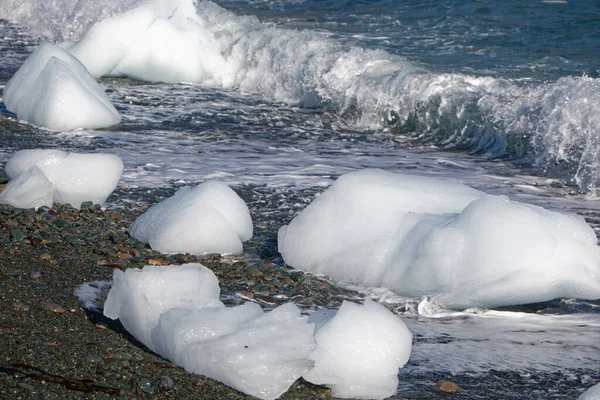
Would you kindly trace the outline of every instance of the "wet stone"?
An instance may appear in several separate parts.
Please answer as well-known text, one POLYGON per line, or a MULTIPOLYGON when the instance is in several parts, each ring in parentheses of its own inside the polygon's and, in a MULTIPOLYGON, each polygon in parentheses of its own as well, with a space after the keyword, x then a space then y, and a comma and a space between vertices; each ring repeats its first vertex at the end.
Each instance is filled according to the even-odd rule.
POLYGON ((245 274, 246 272, 247 276, 254 278, 258 278, 262 277, 263 274, 257 268, 253 266, 251 266, 245 269, 245 274))
POLYGON ((38 271, 32 271, 30 275, 31 279, 38 279, 41 275, 42 274, 38 271))
POLYGON ((82 210, 90 208, 93 204, 93 202, 91 201, 86 201, 81 203, 80 207, 82 210))
POLYGON ((29 311, 30 307, 23 303, 17 301, 12 305, 14 306, 15 310, 22 311, 29 311))
POLYGON ((102 358, 98 355, 92 354, 94 355, 89 355, 85 357, 85 362, 88 363, 92 364, 96 364, 102 361, 102 358))
POLYGON ((16 241, 21 241, 28 237, 27 236, 21 229, 17 228, 13 228, 12 230, 11 228, 11 235, 14 239, 16 241))
POLYGON ((303 272, 299 271, 295 271, 291 273, 291 278, 294 282, 301 283, 305 280, 305 276, 303 272))
POLYGON ((436 387, 435 385, 434 390, 445 393, 458 393, 462 391, 462 390, 459 386, 452 382, 448 381, 440 381, 436 382, 436 387))
POLYGON ((65 309, 61 306, 57 304, 53 303, 44 303, 44 308, 57 313, 64 313, 65 311, 65 309))
POLYGON ((28 284, 34 287, 42 289, 47 289, 48 287, 48 285, 42 282, 33 281, 29 281, 28 284))
POLYGON ((159 377, 159 387, 164 389, 168 389, 173 387, 174 383, 174 381, 169 377, 165 375, 159 377))
POLYGON ((112 357, 114 360, 123 361, 128 361, 132 359, 133 357, 131 354, 123 352, 116 352, 118 353, 114 353, 112 357))
POLYGON ((18 270, 13 270, 6 273, 11 277, 18 277, 20 275, 20 271, 18 270))
POLYGON ((146 378, 141 378, 136 382, 139 388, 145 393, 150 394, 154 394, 155 390, 150 380, 146 378))

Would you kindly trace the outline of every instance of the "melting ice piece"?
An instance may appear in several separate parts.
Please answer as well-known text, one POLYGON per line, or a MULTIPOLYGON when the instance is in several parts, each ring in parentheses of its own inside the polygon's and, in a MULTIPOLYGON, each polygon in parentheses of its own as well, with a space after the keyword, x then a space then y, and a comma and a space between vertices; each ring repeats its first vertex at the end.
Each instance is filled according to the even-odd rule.
POLYGON ((53 203, 53 185, 47 178, 39 167, 33 166, 25 172, 9 182, 0 193, 0 204, 9 204, 17 208, 38 208, 44 206, 51 207, 53 203))
POLYGON ((77 208, 84 202, 91 201, 96 204, 102 204, 115 188, 123 170, 123 163, 117 155, 98 153, 70 153, 59 150, 44 150, 36 149, 18 151, 7 162, 5 170, 11 180, 5 189, 12 189, 11 199, 18 195, 22 206, 40 207, 33 199, 43 197, 44 205, 51 206, 53 202, 68 203, 77 208), (51 183, 50 196, 48 196, 48 183, 51 183))
POLYGON ((173 308, 188 309, 196 309, 204 307, 225 307, 219 300, 220 290, 217 278, 212 271, 200 264, 187 264, 179 266, 147 266, 142 269, 128 269, 124 272, 115 268, 113 274, 113 285, 104 304, 104 315, 112 319, 119 319, 125 328, 137 339, 153 351, 157 351, 151 337, 151 333, 158 323, 161 314, 173 308))
POLYGON ((190 371, 216 379, 238 390, 262 399, 275 399, 282 395, 293 383, 313 366, 313 362, 307 358, 314 347, 314 324, 307 324, 307 317, 302 317, 298 308, 292 303, 287 303, 265 314, 257 304, 247 303, 241 306, 222 309, 207 308, 192 311, 179 309, 173 309, 161 315, 160 322, 153 332, 153 338, 161 354, 190 371))
POLYGON ((313 383, 331 387, 333 397, 349 398, 382 399, 396 394, 398 382, 398 369, 405 365, 410 356, 412 347, 412 335, 404 323, 395 315, 384 307, 370 300, 365 300, 364 307, 345 300, 337 314, 323 327, 316 334, 317 347, 309 358, 315 361, 315 367, 302 377, 313 383))
POLYGON ((130 11, 95 24, 81 41, 70 46, 68 50, 85 65, 94 77, 109 76, 124 76, 141 80, 161 82, 181 82, 200 83, 220 74, 226 74, 227 66, 213 35, 203 28, 203 23, 196 13, 195 1, 189 0, 163 0, 149 2, 130 11))
POLYGON ((600 400, 600 383, 599 383, 586 390, 578 399, 579 400, 600 400))
POLYGON ((265 314, 258 304, 249 303, 227 309, 218 299, 220 290, 217 279, 211 271, 200 264, 187 264, 180 266, 156 267, 148 266, 141 270, 129 269, 124 272, 115 269, 113 277, 113 286, 104 305, 104 314, 111 319, 119 318, 124 327, 135 337, 149 348, 192 372, 211 377, 245 393, 267 400, 279 397, 300 377, 312 367, 313 362, 307 358, 314 348, 314 325, 307 323, 307 317, 302 317, 298 308, 292 303, 285 304, 265 314))
POLYGON ((251 239, 253 232, 252 221, 246 204, 235 192, 224 183, 216 181, 209 181, 192 188, 187 187, 181 189, 173 196, 157 204, 136 220, 129 230, 131 236, 144 243, 149 243, 152 249, 164 253, 180 253, 203 254, 211 253, 228 254, 234 254, 241 253, 243 249, 242 242, 251 239))
POLYGON ((92 129, 108 127, 120 122, 120 117, 103 90, 78 60, 66 51, 47 42, 43 42, 29 57, 5 86, 3 93, 3 98, 7 109, 17 114, 18 118, 39 126, 55 131, 66 131, 78 128, 87 128, 92 129))
POLYGON ((395 174, 378 170, 363 170, 342 176, 291 222, 279 230, 279 249, 286 263, 296 268, 365 286, 385 286, 407 296, 439 295, 434 299, 446 308, 489 307, 540 302, 562 297, 600 298, 600 252, 594 232, 582 219, 548 211, 541 208, 510 201, 504 197, 487 195, 456 182, 433 178, 395 174))

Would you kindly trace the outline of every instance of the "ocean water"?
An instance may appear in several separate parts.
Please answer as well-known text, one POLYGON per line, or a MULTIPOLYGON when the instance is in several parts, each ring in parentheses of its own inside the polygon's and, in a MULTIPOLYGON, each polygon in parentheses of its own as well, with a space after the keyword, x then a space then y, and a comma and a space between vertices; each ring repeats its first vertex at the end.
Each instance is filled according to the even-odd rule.
MULTIPOLYGON (((3 164, 12 152, 24 148, 55 147, 76 151, 103 151, 120 155, 126 166, 120 185, 138 194, 149 188, 172 189, 216 177, 230 184, 247 198, 261 238, 274 246, 277 230, 341 174, 366 167, 456 179, 486 192, 584 216, 598 233, 600 222, 600 3, 592 0, 550 1, 450 1, 234 0, 198 3, 197 9, 206 29, 232 61, 228 74, 209 76, 200 84, 154 84, 114 78, 100 80, 124 122, 107 130, 54 133, 18 122, 0 101, 0 160, 3 164)), ((442 396, 430 390, 437 379, 453 380, 468 389, 456 398, 574 399, 586 388, 600 381, 600 301, 561 299, 547 303, 496 310, 437 310, 424 299, 407 299, 382 289, 352 287, 358 295, 376 298, 401 316, 415 335, 413 357, 402 371, 398 397, 438 398, 442 396)), ((94 22, 133 8, 140 0, 0 0, 0 89, 40 41, 78 40, 94 22)))

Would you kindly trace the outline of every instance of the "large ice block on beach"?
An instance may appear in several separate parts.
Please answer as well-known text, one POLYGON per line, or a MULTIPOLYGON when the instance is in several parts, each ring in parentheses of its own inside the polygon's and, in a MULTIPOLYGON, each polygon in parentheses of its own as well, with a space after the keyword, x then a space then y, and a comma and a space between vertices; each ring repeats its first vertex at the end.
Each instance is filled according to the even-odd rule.
POLYGON ((253 233, 253 226, 247 205, 235 192, 224 183, 216 181, 209 181, 194 187, 182 188, 171 197, 153 206, 144 214, 139 217, 129 229, 130 236, 144 243, 149 243, 152 249, 164 253, 179 253, 202 254, 212 253, 225 254, 237 254, 242 252, 242 242, 249 240, 253 233))
POLYGON ((349 301, 344 301, 337 314, 316 333, 316 348, 309 358, 315 361, 314 368, 302 376, 310 382, 331 387, 333 397, 367 399, 382 399, 396 394, 398 382, 398 369, 404 366, 410 357, 412 346, 412 335, 402 320, 384 307, 370 300, 365 300, 363 307, 349 301))
POLYGON ((308 207, 297 215, 290 223, 279 230, 278 241, 279 250, 287 264, 296 268, 340 280, 345 280, 369 286, 380 286, 386 271, 395 262, 393 250, 401 244, 415 239, 415 232, 426 231, 431 226, 436 226, 450 215, 460 212, 473 200, 486 194, 453 181, 390 173, 381 170, 369 169, 343 175, 327 190, 319 195, 308 207))
POLYGON ((489 307, 539 302, 563 297, 600 298, 600 252, 594 232, 582 219, 511 201, 504 197, 487 195, 454 181, 391 173, 378 170, 363 170, 342 176, 286 226, 279 230, 279 249, 286 263, 296 268, 365 286, 385 286, 407 296, 435 296, 434 300, 446 307, 461 308, 478 306, 489 307))
POLYGON ((47 42, 43 42, 29 57, 5 86, 3 93, 3 100, 7 109, 15 113, 19 119, 24 120, 38 126, 47 128, 54 131, 65 131, 81 128, 97 129, 107 127, 121 122, 119 115, 104 91, 78 60, 66 51, 47 42))
POLYGON ((46 179, 52 185, 52 202, 69 203, 76 208, 80 207, 82 202, 91 201, 96 204, 102 204, 115 188, 120 178, 123 168, 123 164, 120 158, 116 155, 101 153, 71 153, 59 150, 45 149, 19 150, 8 160, 5 170, 9 178, 21 187, 20 191, 36 192, 29 188, 38 187, 40 193, 47 190, 46 179), (38 168, 46 180, 39 178, 39 172, 27 173, 33 167, 38 168))
POLYGON ((217 278, 212 271, 200 264, 187 264, 179 266, 147 266, 142 269, 128 269, 124 272, 115 268, 113 274, 113 285, 104 304, 104 315, 112 319, 119 319, 125 328, 137 339, 152 350, 156 352, 156 347, 153 343, 151 333, 158 323, 161 315, 171 309, 196 309, 204 307, 225 307, 219 300, 220 290, 217 278))
POLYGON ((154 351, 191 372, 201 374, 218 380, 238 390, 262 399, 274 399, 285 393, 292 383, 313 367, 313 362, 307 358, 314 349, 314 327, 293 303, 284 304, 266 313, 257 304, 249 303, 236 307, 226 308, 219 300, 219 288, 217 279, 211 271, 200 264, 187 264, 180 266, 154 267, 148 266, 141 269, 115 270, 113 276, 113 286, 104 305, 104 315, 113 319, 118 318, 126 329, 138 340, 154 351))
POLYGON ((226 73, 227 66, 214 37, 208 30, 204 29, 202 20, 197 16, 194 0, 158 0, 148 2, 130 11, 96 23, 81 41, 70 46, 69 51, 83 63, 94 77, 109 76, 129 77, 134 79, 157 82, 180 82, 201 83, 218 74, 226 73))

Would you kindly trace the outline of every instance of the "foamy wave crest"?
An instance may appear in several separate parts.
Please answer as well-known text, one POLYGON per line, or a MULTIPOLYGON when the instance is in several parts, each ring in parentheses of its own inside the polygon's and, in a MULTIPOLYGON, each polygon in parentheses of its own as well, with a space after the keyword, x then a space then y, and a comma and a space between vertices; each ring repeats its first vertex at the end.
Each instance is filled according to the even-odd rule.
MULTIPOLYGON (((598 156, 600 127, 600 80, 586 77, 564 77, 553 83, 529 84, 508 79, 449 73, 433 73, 421 66, 383 51, 347 47, 319 32, 289 30, 262 23, 254 16, 238 16, 209 1, 196 4, 197 15, 188 16, 197 26, 198 41, 214 43, 226 63, 215 68, 203 63, 207 75, 195 82, 203 85, 229 88, 302 107, 321 107, 339 114, 342 123, 354 129, 391 131, 419 144, 431 143, 444 147, 522 159, 546 170, 553 176, 565 179, 585 191, 595 191, 600 185, 600 161, 598 156)), ((64 1, 30 0, 26 1, 6 0, 0 4, 0 15, 27 26, 47 38, 77 40, 96 21, 134 7, 140 0, 72 0, 64 1)), ((193 0, 168 0, 172 3, 189 3, 193 0)))

